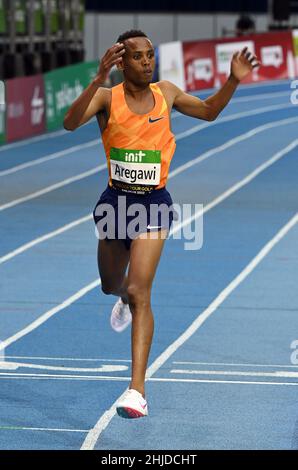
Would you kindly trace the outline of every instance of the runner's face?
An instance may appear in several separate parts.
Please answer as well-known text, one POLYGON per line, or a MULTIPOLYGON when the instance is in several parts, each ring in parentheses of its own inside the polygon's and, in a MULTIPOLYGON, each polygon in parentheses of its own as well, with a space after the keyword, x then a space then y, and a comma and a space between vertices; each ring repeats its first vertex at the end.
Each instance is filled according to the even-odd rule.
POLYGON ((151 82, 155 66, 154 49, 150 40, 144 37, 129 38, 123 42, 125 46, 125 53, 123 56, 122 68, 126 79, 138 85, 148 84, 151 82))

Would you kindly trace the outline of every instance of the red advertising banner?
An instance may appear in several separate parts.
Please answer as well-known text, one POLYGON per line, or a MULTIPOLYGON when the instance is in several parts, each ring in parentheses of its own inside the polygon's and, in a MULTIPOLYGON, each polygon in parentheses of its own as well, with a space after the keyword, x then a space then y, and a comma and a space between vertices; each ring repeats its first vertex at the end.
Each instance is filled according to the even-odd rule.
POLYGON ((242 83, 249 83, 267 80, 295 78, 295 60, 292 33, 290 30, 276 33, 267 33, 244 36, 237 38, 229 38, 205 41, 187 42, 183 43, 183 50, 186 90, 190 91, 218 86, 226 81, 230 73, 230 66, 233 53, 246 47, 260 59, 262 65, 251 73, 242 83))
POLYGON ((6 124, 7 142, 41 133, 45 131, 45 105, 44 88, 42 75, 11 79, 6 81, 6 93, 7 107, 6 124))
POLYGON ((200 89, 209 88, 213 88, 216 72, 216 61, 214 43, 214 41, 208 41, 183 42, 183 50, 185 74, 185 83, 187 91, 192 91, 200 89))
POLYGON ((258 71, 258 79, 263 80, 295 78, 295 65, 293 41, 291 31, 287 31, 276 34, 264 34, 256 35, 254 39, 255 43, 256 53, 262 64, 258 71))

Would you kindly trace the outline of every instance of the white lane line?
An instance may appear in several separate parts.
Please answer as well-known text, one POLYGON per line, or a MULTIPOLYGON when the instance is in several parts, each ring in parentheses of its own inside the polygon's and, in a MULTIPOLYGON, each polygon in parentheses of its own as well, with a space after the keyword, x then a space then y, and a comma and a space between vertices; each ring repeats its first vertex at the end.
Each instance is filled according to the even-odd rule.
MULTIPOLYGON (((146 378, 151 378, 174 353, 195 333, 216 310, 224 301, 246 278, 260 263, 274 247, 294 226, 298 221, 298 211, 276 234, 259 252, 250 262, 228 285, 195 320, 176 341, 175 341, 157 358, 147 370, 146 378)), ((116 403, 125 395, 125 391, 100 418, 93 428, 89 432, 81 447, 82 450, 89 450, 93 449, 102 432, 104 431, 116 413, 116 403)))
MULTIPOLYGON (((279 86, 283 85, 286 86, 290 86, 291 80, 287 79, 282 79, 278 80, 270 81, 272 80, 266 80, 262 82, 246 84, 242 84, 238 85, 238 90, 242 90, 254 88, 261 88, 279 86)), ((213 92, 218 90, 219 89, 214 87, 207 89, 199 90, 192 92, 190 92, 194 94, 207 93, 213 92)))
POLYGON ((94 362, 120 362, 131 363, 131 359, 115 359, 93 358, 79 358, 57 357, 47 357, 41 356, 43 357, 37 356, 13 356, 5 355, 5 359, 27 359, 40 360, 61 361, 76 361, 89 362, 87 361, 94 362))
POLYGON ((203 379, 182 379, 172 378, 174 379, 166 378, 149 378, 148 381, 153 382, 169 382, 186 383, 206 383, 210 384, 214 383, 219 384, 228 384, 259 385, 279 385, 294 386, 298 386, 298 382, 278 382, 264 381, 266 382, 260 381, 247 381, 225 380, 203 379))
POLYGON ((61 135, 65 135, 68 131, 61 129, 61 130, 53 132, 48 134, 44 134, 15 142, 9 143, 2 146, 0 146, 0 152, 14 148, 19 148, 17 147, 28 145, 35 142, 52 138, 55 138, 61 135))
MULTIPOLYGON (((93 175, 101 171, 106 169, 106 163, 105 163, 88 171, 66 179, 35 192, 17 199, 11 201, 1 206, 0 207, 0 211, 2 211, 28 201, 65 186, 93 175)), ((270 110, 277 109, 276 106, 262 108, 252 111, 241 113, 237 113, 234 115, 223 118, 217 121, 201 124, 190 129, 176 136, 176 141, 189 136, 210 125, 214 125, 218 123, 230 121, 235 119, 239 119, 243 117, 262 113, 270 110)), ((205 159, 217 152, 217 147, 203 154, 205 159), (208 153, 208 156, 204 155, 208 153)), ((229 141, 219 147, 222 148, 226 145, 229 146, 229 141)), ((191 166, 191 162, 184 165, 187 168, 191 166)), ((292 107, 292 104, 284 106, 282 107, 292 107)), ((234 142, 237 142, 237 138, 233 138, 234 142)), ((179 169, 173 170, 177 172, 179 169)), ((291 119, 298 119, 296 118, 288 118, 291 119)), ((202 157, 197 157, 197 160, 202 157)), ((196 160, 193 164, 197 163, 196 160)), ((273 126, 273 123, 269 124, 273 126)))
MULTIPOLYGON (((204 205, 203 212, 204 214, 220 203, 241 188, 246 185, 262 172, 281 158, 298 145, 298 139, 276 154, 266 162, 258 167, 246 177, 237 183, 205 206, 204 205)), ((76 296, 81 297, 92 289, 92 285, 95 287, 99 285, 101 281, 100 280, 96 280, 82 289, 59 305, 44 314, 32 323, 22 330, 9 338, 0 343, 0 351, 20 338, 32 331, 46 321, 53 315, 76 301, 76 296)), ((198 211, 192 216, 174 227, 171 231, 170 235, 177 232, 183 227, 202 215, 202 211, 198 211)))
POLYGON ((172 177, 190 168, 194 165, 203 161, 211 157, 220 152, 224 151, 234 145, 253 137, 258 134, 273 128, 298 122, 298 117, 291 117, 279 121, 275 121, 264 124, 256 127, 247 132, 246 132, 235 137, 220 145, 209 150, 189 161, 181 165, 171 172, 170 171, 169 177, 172 177))
MULTIPOLYGON (((92 169, 61 181, 30 194, 11 201, 1 206, 0 207, 0 212, 10 208, 38 197, 55 190, 93 175, 101 171, 106 169, 106 163, 92 169)), ((257 110, 234 114, 210 123, 210 122, 195 126, 184 132, 176 136, 176 141, 189 136, 197 132, 207 126, 242 118, 248 116, 254 115, 269 111, 269 110, 278 109, 276 106, 270 106, 257 109, 257 110)), ((217 147, 203 154, 205 159, 217 152, 217 147)), ((184 165, 186 169, 191 166, 191 162, 184 165)), ((219 147, 222 148, 226 145, 229 145, 229 141, 219 147)), ((233 138, 234 142, 237 142, 237 138, 233 138)), ((284 107, 291 107, 291 105, 281 106, 284 107)), ((179 169, 175 169, 176 173, 179 169)), ((288 118, 291 119, 298 119, 296 118, 288 118)), ((197 157, 197 160, 202 157, 197 157)), ((193 164, 197 163, 196 160, 193 164)), ((273 126, 273 123, 269 124, 273 126)), ((241 136, 238 136, 239 139, 241 136)))
POLYGON ((278 364, 266 364, 244 363, 221 363, 205 362, 201 362, 183 361, 185 362, 177 361, 173 361, 173 364, 182 365, 199 365, 218 366, 222 366, 227 367, 225 366, 242 367, 250 367, 271 368, 298 368, 298 365, 278 364))
MULTIPOLYGON (((101 376, 87 376, 55 375, 47 374, 4 374, 0 373, 0 380, 47 380, 92 381, 98 381, 131 382, 131 377, 101 376)), ((146 382, 182 383, 206 383, 210 384, 214 383, 219 384, 236 384, 259 385, 281 385, 298 386, 298 382, 286 382, 278 381, 280 382, 264 381, 246 381, 230 380, 208 379, 165 378, 155 377, 149 377, 146 382)))
POLYGON ((16 370, 20 368, 33 369, 54 371, 71 372, 87 372, 91 373, 102 372, 119 372, 128 370, 128 366, 124 365, 107 365, 105 364, 99 367, 91 368, 93 367, 86 367, 82 368, 74 367, 56 366, 44 365, 28 363, 24 363, 4 361, 0 361, 0 370, 16 370))
MULTIPOLYGON (((259 94, 251 96, 245 96, 232 98, 229 103, 230 104, 256 101, 269 99, 287 96, 288 96, 290 100, 291 90, 287 91, 259 94)), ((183 116, 185 117, 185 115, 176 111, 174 111, 170 117, 175 118, 183 116)))
POLYGON ((290 89, 286 91, 277 92, 265 93, 264 93, 251 96, 244 96, 232 98, 231 102, 237 102, 235 103, 244 102, 248 102, 262 100, 283 97, 287 96, 290 99, 291 94, 292 90, 290 89))
MULTIPOLYGON (((264 382, 260 381, 247 381, 225 380, 202 379, 181 379, 173 378, 175 379, 163 378, 149 378, 148 381, 155 382, 167 382, 196 383, 205 383, 212 384, 210 383, 223 384, 229 384, 260 385, 279 385, 294 386, 298 386, 298 382, 272 382, 268 381, 264 382)), ((86 449, 81 448, 82 451, 86 449)))
MULTIPOLYGON (((3 151, 22 146, 28 145, 35 142, 53 138, 67 134, 71 132, 64 129, 60 129, 60 130, 52 132, 45 133, 37 136, 27 138, 17 142, 13 142, 5 145, 0 145, 0 152, 3 151)), ((241 85, 239 85, 238 89, 243 90, 251 88, 256 88, 286 85, 291 82, 282 80, 275 80, 274 82, 266 81, 262 83, 256 83, 241 85)), ((213 93, 218 90, 213 88, 209 89, 200 90, 192 94, 199 95, 213 93)), ((83 127, 95 122, 97 121, 95 117, 80 127, 83 127)), ((259 95, 251 95, 251 99, 252 98, 259 95)), ((279 93, 276 91, 275 95, 279 93)))
POLYGON ((79 174, 73 177, 68 178, 49 186, 35 192, 22 197, 11 201, 5 204, 0 206, 0 211, 3 211, 7 209, 15 206, 22 203, 39 197, 43 195, 61 188, 75 182, 79 181, 88 177, 96 174, 100 171, 106 169, 106 164, 102 164, 102 165, 95 167, 92 169, 85 172, 79 174))
POLYGON ((45 156, 34 160, 31 160, 25 163, 17 165, 8 169, 0 171, 0 177, 9 175, 18 171, 50 161, 64 156, 68 154, 82 150, 97 145, 101 142, 101 139, 96 139, 87 143, 76 145, 68 148, 45 156))
POLYGON ((101 280, 97 279, 81 289, 58 305, 43 314, 34 321, 24 328, 15 334, 5 340, 0 342, 0 351, 4 350, 5 348, 34 330, 45 322, 54 315, 72 304, 89 292, 101 284, 101 280))
POLYGON ((297 147, 298 143, 298 139, 296 139, 286 147, 277 153, 271 158, 264 163, 258 167, 243 179, 234 185, 226 191, 209 203, 203 207, 203 210, 200 209, 196 212, 190 217, 186 219, 180 224, 176 226, 174 225, 170 232, 169 236, 176 233, 180 231, 182 227, 186 226, 196 219, 200 217, 207 212, 234 193, 249 183, 257 176, 269 167, 271 166, 290 152, 297 147))
MULTIPOLYGON (((286 108, 294 106, 290 103, 285 105, 275 105, 264 107, 258 108, 254 110, 246 111, 229 115, 211 122, 204 122, 192 127, 184 132, 180 133, 175 136, 177 142, 178 141, 202 130, 210 126, 220 125, 222 123, 228 122, 239 119, 271 111, 286 108)), ((57 158, 67 155, 75 151, 94 146, 100 143, 102 143, 102 139, 99 138, 87 143, 82 144, 42 157, 39 159, 33 160, 20 165, 15 166, 8 169, 0 172, 0 177, 8 175, 45 162, 57 158)), ((106 168, 106 164, 104 164, 102 169, 106 168)), ((184 117, 186 116, 180 113, 179 114, 184 117)))
POLYGON ((28 250, 34 246, 52 238, 69 230, 75 227, 92 219, 92 214, 83 217, 61 227, 42 236, 38 237, 31 241, 23 245, 1 257, 0 258, 0 264, 1 264, 28 250))
MULTIPOLYGON (((63 129, 59 129, 61 130, 46 133, 25 139, 0 146, 0 152, 2 151, 9 150, 13 148, 17 148, 21 146, 25 146, 35 142, 54 138, 65 135, 70 133, 70 131, 63 129)), ((90 124, 97 121, 95 117, 89 121, 81 126, 79 127, 81 128, 90 124)))
POLYGON ((268 377, 294 378, 298 378, 298 372, 285 371, 265 372, 255 372, 233 371, 226 371, 204 370, 200 370, 192 369, 194 370, 182 369, 174 369, 169 372, 175 374, 205 375, 222 375, 235 376, 268 377))
POLYGON ((18 373, 4 372, 0 372, 0 379, 8 378, 23 379, 36 379, 59 380, 73 380, 100 381, 104 380, 119 381, 129 381, 132 379, 128 376, 116 376, 110 375, 112 376, 94 375, 85 375, 77 374, 79 375, 63 374, 56 374, 34 373, 18 373))
POLYGON ((86 433, 89 431, 87 430, 73 429, 53 428, 44 428, 34 427, 14 426, 0 426, 0 431, 3 430, 15 430, 20 431, 18 430, 25 431, 36 431, 55 432, 73 432, 86 433))
MULTIPOLYGON (((252 137, 258 133, 280 126, 298 122, 298 118, 294 117, 268 123, 257 127, 226 142, 226 143, 212 149, 202 154, 188 162, 182 165, 170 172, 168 177, 169 179, 188 169, 192 166, 201 162, 211 157, 217 153, 226 149, 239 142, 252 137)), ((90 214, 65 225, 58 229, 35 239, 0 257, 0 264, 5 262, 24 252, 40 243, 50 239, 80 224, 92 219, 92 214, 90 214)), ((222 193, 226 196, 227 198, 226 193, 222 193)))
POLYGON ((289 103, 290 104, 275 105, 258 108, 254 110, 240 112, 223 117, 210 122, 205 122, 192 127, 191 128, 176 135, 176 142, 182 139, 190 136, 210 126, 216 126, 216 125, 236 120, 265 113, 267 112, 280 110, 282 109, 293 108, 293 104, 289 103))

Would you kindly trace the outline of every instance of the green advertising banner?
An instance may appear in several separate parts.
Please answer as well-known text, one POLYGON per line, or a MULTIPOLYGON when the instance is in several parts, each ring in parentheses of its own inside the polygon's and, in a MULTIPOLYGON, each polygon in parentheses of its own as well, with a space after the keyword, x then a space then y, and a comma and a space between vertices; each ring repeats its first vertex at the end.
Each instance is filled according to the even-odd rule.
POLYGON ((298 57, 298 30, 293 30, 293 34, 294 50, 295 56, 298 57))
POLYGON ((7 28, 6 17, 4 5, 4 0, 0 0, 0 33, 3 34, 7 32, 7 28))
POLYGON ((44 74, 44 81, 46 100, 46 126, 47 130, 53 130, 62 126, 65 113, 73 102, 82 92, 91 81, 97 72, 98 66, 98 61, 94 61, 92 62, 86 62, 65 67, 44 74))
POLYGON ((4 142, 5 140, 5 86, 3 81, 0 81, 0 144, 4 142))

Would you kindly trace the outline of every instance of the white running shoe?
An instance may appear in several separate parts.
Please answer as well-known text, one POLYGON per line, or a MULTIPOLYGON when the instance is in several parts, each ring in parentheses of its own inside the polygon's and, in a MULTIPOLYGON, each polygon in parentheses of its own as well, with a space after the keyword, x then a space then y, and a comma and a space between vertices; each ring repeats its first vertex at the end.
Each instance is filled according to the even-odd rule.
POLYGON ((148 416, 148 406, 147 401, 143 398, 142 394, 137 391, 133 389, 129 389, 126 393, 123 399, 118 403, 116 409, 117 413, 120 417, 130 419, 139 418, 143 417, 148 416))
POLYGON ((132 320, 132 316, 128 304, 124 304, 121 298, 119 298, 112 310, 111 316, 110 319, 111 326, 115 331, 120 333, 121 332, 128 327, 132 320))

